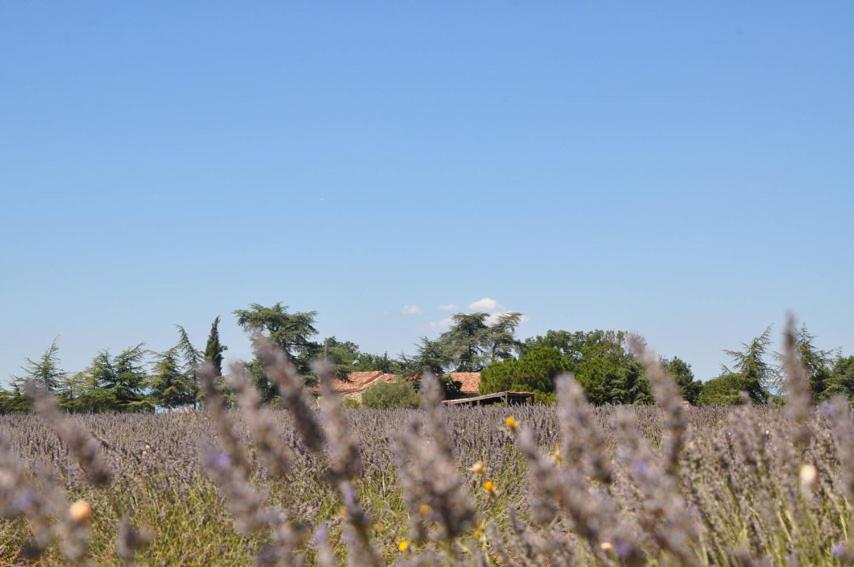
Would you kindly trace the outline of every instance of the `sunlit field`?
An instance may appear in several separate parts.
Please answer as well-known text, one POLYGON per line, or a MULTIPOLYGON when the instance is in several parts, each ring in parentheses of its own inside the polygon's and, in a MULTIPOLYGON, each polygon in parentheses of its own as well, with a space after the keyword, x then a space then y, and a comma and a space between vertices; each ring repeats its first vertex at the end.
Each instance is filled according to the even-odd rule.
POLYGON ((33 560, 48 564, 70 562, 209 565, 274 564, 519 564, 843 564, 851 559, 850 532, 854 436, 849 405, 839 402, 812 409, 795 387, 786 407, 695 408, 683 406, 671 381, 647 359, 658 406, 624 407, 586 405, 580 388, 569 378, 559 381, 558 404, 484 408, 446 408, 436 405, 440 388, 429 378, 422 383, 422 410, 343 410, 334 398, 321 398, 320 407, 299 388, 298 379, 281 356, 271 348, 260 356, 282 392, 281 410, 257 406, 257 393, 246 376, 233 377, 239 407, 228 410, 208 373, 205 411, 159 414, 68 416, 58 413, 43 393, 33 393, 40 416, 1 417, 0 507, 7 518, 0 523, 0 563, 33 560))

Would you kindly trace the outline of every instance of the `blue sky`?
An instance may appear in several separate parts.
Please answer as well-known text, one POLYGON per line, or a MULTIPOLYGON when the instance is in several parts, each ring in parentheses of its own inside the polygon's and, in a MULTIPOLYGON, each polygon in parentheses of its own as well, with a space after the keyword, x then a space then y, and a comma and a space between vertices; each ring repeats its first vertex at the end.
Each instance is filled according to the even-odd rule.
POLYGON ((438 334, 448 303, 464 308, 483 297, 527 315, 522 336, 550 329, 626 328, 643 333, 662 354, 683 356, 705 380, 726 360, 720 349, 735 347, 794 310, 818 336, 820 346, 854 352, 854 33, 854 6, 849 2, 796 3, 774 2, 337 3, 103 2, 2 2, 0 14, 0 381, 58 337, 66 369, 81 370, 102 347, 116 350, 144 340, 155 351, 173 343, 178 322, 202 344, 213 316, 224 315, 223 336, 232 356, 247 356, 248 345, 230 313, 253 302, 283 302, 298 310, 317 309, 320 333, 354 340, 370 351, 409 352, 419 336, 438 334))

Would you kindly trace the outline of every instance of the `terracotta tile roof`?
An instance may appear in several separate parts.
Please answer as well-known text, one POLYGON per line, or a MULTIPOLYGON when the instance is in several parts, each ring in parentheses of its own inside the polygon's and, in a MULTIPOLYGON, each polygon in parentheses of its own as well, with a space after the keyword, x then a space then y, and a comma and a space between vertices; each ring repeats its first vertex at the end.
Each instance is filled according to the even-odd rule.
POLYGON ((450 375, 451 379, 461 383, 461 392, 467 394, 475 394, 479 393, 479 387, 481 376, 481 372, 452 372, 450 375))
POLYGON ((367 371, 363 372, 353 372, 349 374, 346 380, 342 379, 336 380, 333 385, 333 388, 336 393, 347 394, 351 394, 361 392, 373 385, 380 382, 392 382, 396 380, 397 376, 393 374, 385 373, 381 371, 367 371))

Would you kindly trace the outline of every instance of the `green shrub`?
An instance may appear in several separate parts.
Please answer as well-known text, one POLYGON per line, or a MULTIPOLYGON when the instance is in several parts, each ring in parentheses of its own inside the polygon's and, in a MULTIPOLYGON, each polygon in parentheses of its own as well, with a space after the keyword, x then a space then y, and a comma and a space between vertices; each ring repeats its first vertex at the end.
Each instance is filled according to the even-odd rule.
POLYGON ((626 353, 616 348, 594 356, 582 359, 575 368, 575 378, 584 389, 588 400, 595 405, 610 404, 648 404, 653 401, 649 384, 639 363, 626 353))
POLYGON ((549 347, 538 347, 528 351, 517 360, 509 360, 493 363, 482 372, 479 390, 481 394, 486 394, 511 390, 518 390, 548 393, 555 391, 555 378, 566 369, 565 363, 560 353, 557 349, 549 347))
POLYGON ((557 403, 557 394, 553 392, 547 393, 536 391, 534 393, 533 402, 537 404, 552 405, 557 403))
POLYGON ((732 373, 726 373, 704 383, 701 391, 697 399, 698 405, 715 406, 720 406, 737 405, 741 403, 741 392, 745 390, 745 385, 744 381, 738 374, 732 373))
POLYGON ((353 409, 357 409, 361 407, 361 405, 359 401, 355 399, 351 398, 347 398, 343 400, 342 405, 344 408, 353 409))
POLYGON ((514 379, 517 374, 518 361, 514 359, 510 359, 504 361, 494 362, 482 371, 479 389, 479 394, 486 394, 508 390, 510 390, 514 379))
POLYGON ((420 397, 413 384, 406 381, 400 381, 391 383, 382 382, 372 386, 365 391, 362 396, 362 406, 373 409, 406 408, 415 408, 419 406, 420 401, 420 397))

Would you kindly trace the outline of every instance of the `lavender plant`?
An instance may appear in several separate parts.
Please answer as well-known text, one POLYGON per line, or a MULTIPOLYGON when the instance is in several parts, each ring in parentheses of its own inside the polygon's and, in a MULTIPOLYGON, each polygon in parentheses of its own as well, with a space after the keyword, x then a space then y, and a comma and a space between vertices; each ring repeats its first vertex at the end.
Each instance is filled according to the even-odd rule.
POLYGON ((814 408, 808 378, 788 327, 784 357, 788 401, 785 407, 745 405, 735 409, 686 407, 657 357, 636 337, 630 343, 652 384, 656 406, 598 408, 587 403, 581 386, 568 376, 559 380, 557 405, 472 408, 441 407, 441 389, 431 376, 423 379, 421 410, 346 410, 332 394, 330 368, 317 365, 320 400, 311 399, 286 355, 261 339, 255 349, 265 373, 281 394, 281 409, 264 406, 245 365, 231 367, 228 379, 237 404, 229 406, 210 367, 197 370, 205 395, 204 411, 140 415, 63 415, 44 391, 32 390, 34 406, 41 416, 0 416, 0 565, 35 560, 47 565, 71 562, 207 565, 339 565, 639 565, 644 564, 841 565, 853 562, 851 499, 854 495, 854 423, 849 403, 839 400, 814 408))

